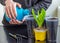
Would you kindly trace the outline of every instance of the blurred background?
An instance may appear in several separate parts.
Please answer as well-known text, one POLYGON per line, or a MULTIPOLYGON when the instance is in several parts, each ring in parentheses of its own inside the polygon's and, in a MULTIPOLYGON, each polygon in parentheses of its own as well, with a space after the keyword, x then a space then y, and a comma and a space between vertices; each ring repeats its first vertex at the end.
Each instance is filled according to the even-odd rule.
MULTIPOLYGON (((60 0, 52 0, 52 3, 49 7, 46 12, 46 16, 56 17, 60 18, 60 0)), ((1 26, 3 26, 2 21, 4 15, 5 9, 4 8, 6 7, 0 4, 0 43, 7 43, 6 36, 4 32, 4 31, 1 26)), ((58 30, 57 34, 58 32, 57 37, 57 43, 59 43, 60 41, 60 29, 58 29, 58 30)), ((59 20, 60 22, 60 19, 59 20)), ((59 25, 60 25, 60 24, 59 23, 59 25)))

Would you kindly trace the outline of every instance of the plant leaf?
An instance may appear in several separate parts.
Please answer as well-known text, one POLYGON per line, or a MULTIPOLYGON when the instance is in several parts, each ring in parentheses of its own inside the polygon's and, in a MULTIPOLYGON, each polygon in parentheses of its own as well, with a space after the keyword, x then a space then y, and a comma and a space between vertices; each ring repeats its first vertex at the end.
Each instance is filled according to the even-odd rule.
POLYGON ((42 8, 41 12, 38 17, 40 22, 38 23, 40 24, 39 27, 41 27, 44 21, 46 13, 44 9, 42 8))
POLYGON ((38 25, 39 27, 39 21, 37 19, 36 15, 34 11, 34 9, 32 9, 32 14, 34 18, 38 25))
POLYGON ((44 21, 46 13, 46 12, 42 7, 41 14, 38 9, 38 13, 37 18, 35 12, 34 13, 34 9, 32 9, 32 14, 37 23, 39 27, 41 27, 44 21))

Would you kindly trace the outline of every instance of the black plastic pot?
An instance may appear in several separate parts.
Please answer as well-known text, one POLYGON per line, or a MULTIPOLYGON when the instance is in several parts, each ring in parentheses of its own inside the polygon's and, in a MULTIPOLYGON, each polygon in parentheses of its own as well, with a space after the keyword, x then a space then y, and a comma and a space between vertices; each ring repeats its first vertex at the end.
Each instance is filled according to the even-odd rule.
POLYGON ((46 20, 46 25, 48 30, 47 35, 47 40, 50 42, 54 43, 55 42, 56 43, 57 32, 58 26, 58 18, 56 17, 48 17, 46 20))

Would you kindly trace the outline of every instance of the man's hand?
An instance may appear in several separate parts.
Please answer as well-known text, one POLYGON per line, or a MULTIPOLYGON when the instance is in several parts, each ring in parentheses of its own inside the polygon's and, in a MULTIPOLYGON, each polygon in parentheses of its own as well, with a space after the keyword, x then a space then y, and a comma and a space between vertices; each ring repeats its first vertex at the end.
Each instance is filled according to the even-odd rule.
POLYGON ((17 21, 19 20, 12 19, 12 21, 11 19, 9 23, 12 24, 22 24, 24 22, 20 21, 17 21))
POLYGON ((17 14, 16 10, 16 6, 19 6, 17 7, 21 8, 21 4, 17 3, 12 0, 6 0, 5 2, 6 6, 6 8, 5 6, 7 16, 11 19, 16 19, 17 14))

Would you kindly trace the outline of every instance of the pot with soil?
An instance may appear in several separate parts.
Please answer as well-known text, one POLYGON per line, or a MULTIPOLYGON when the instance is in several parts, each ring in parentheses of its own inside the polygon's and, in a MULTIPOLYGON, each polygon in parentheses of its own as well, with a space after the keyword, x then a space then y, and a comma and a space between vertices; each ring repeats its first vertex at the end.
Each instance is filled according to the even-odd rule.
POLYGON ((38 28, 34 28, 33 31, 34 29, 35 39, 35 40, 44 41, 46 38, 46 32, 47 30, 46 29, 42 27, 45 17, 46 11, 42 8, 41 12, 39 9, 38 11, 38 15, 35 14, 34 9, 32 9, 32 14, 36 22, 37 22, 38 28))
POLYGON ((35 36, 35 40, 44 41, 46 39, 46 35, 47 29, 41 28, 35 28, 34 30, 35 36))

